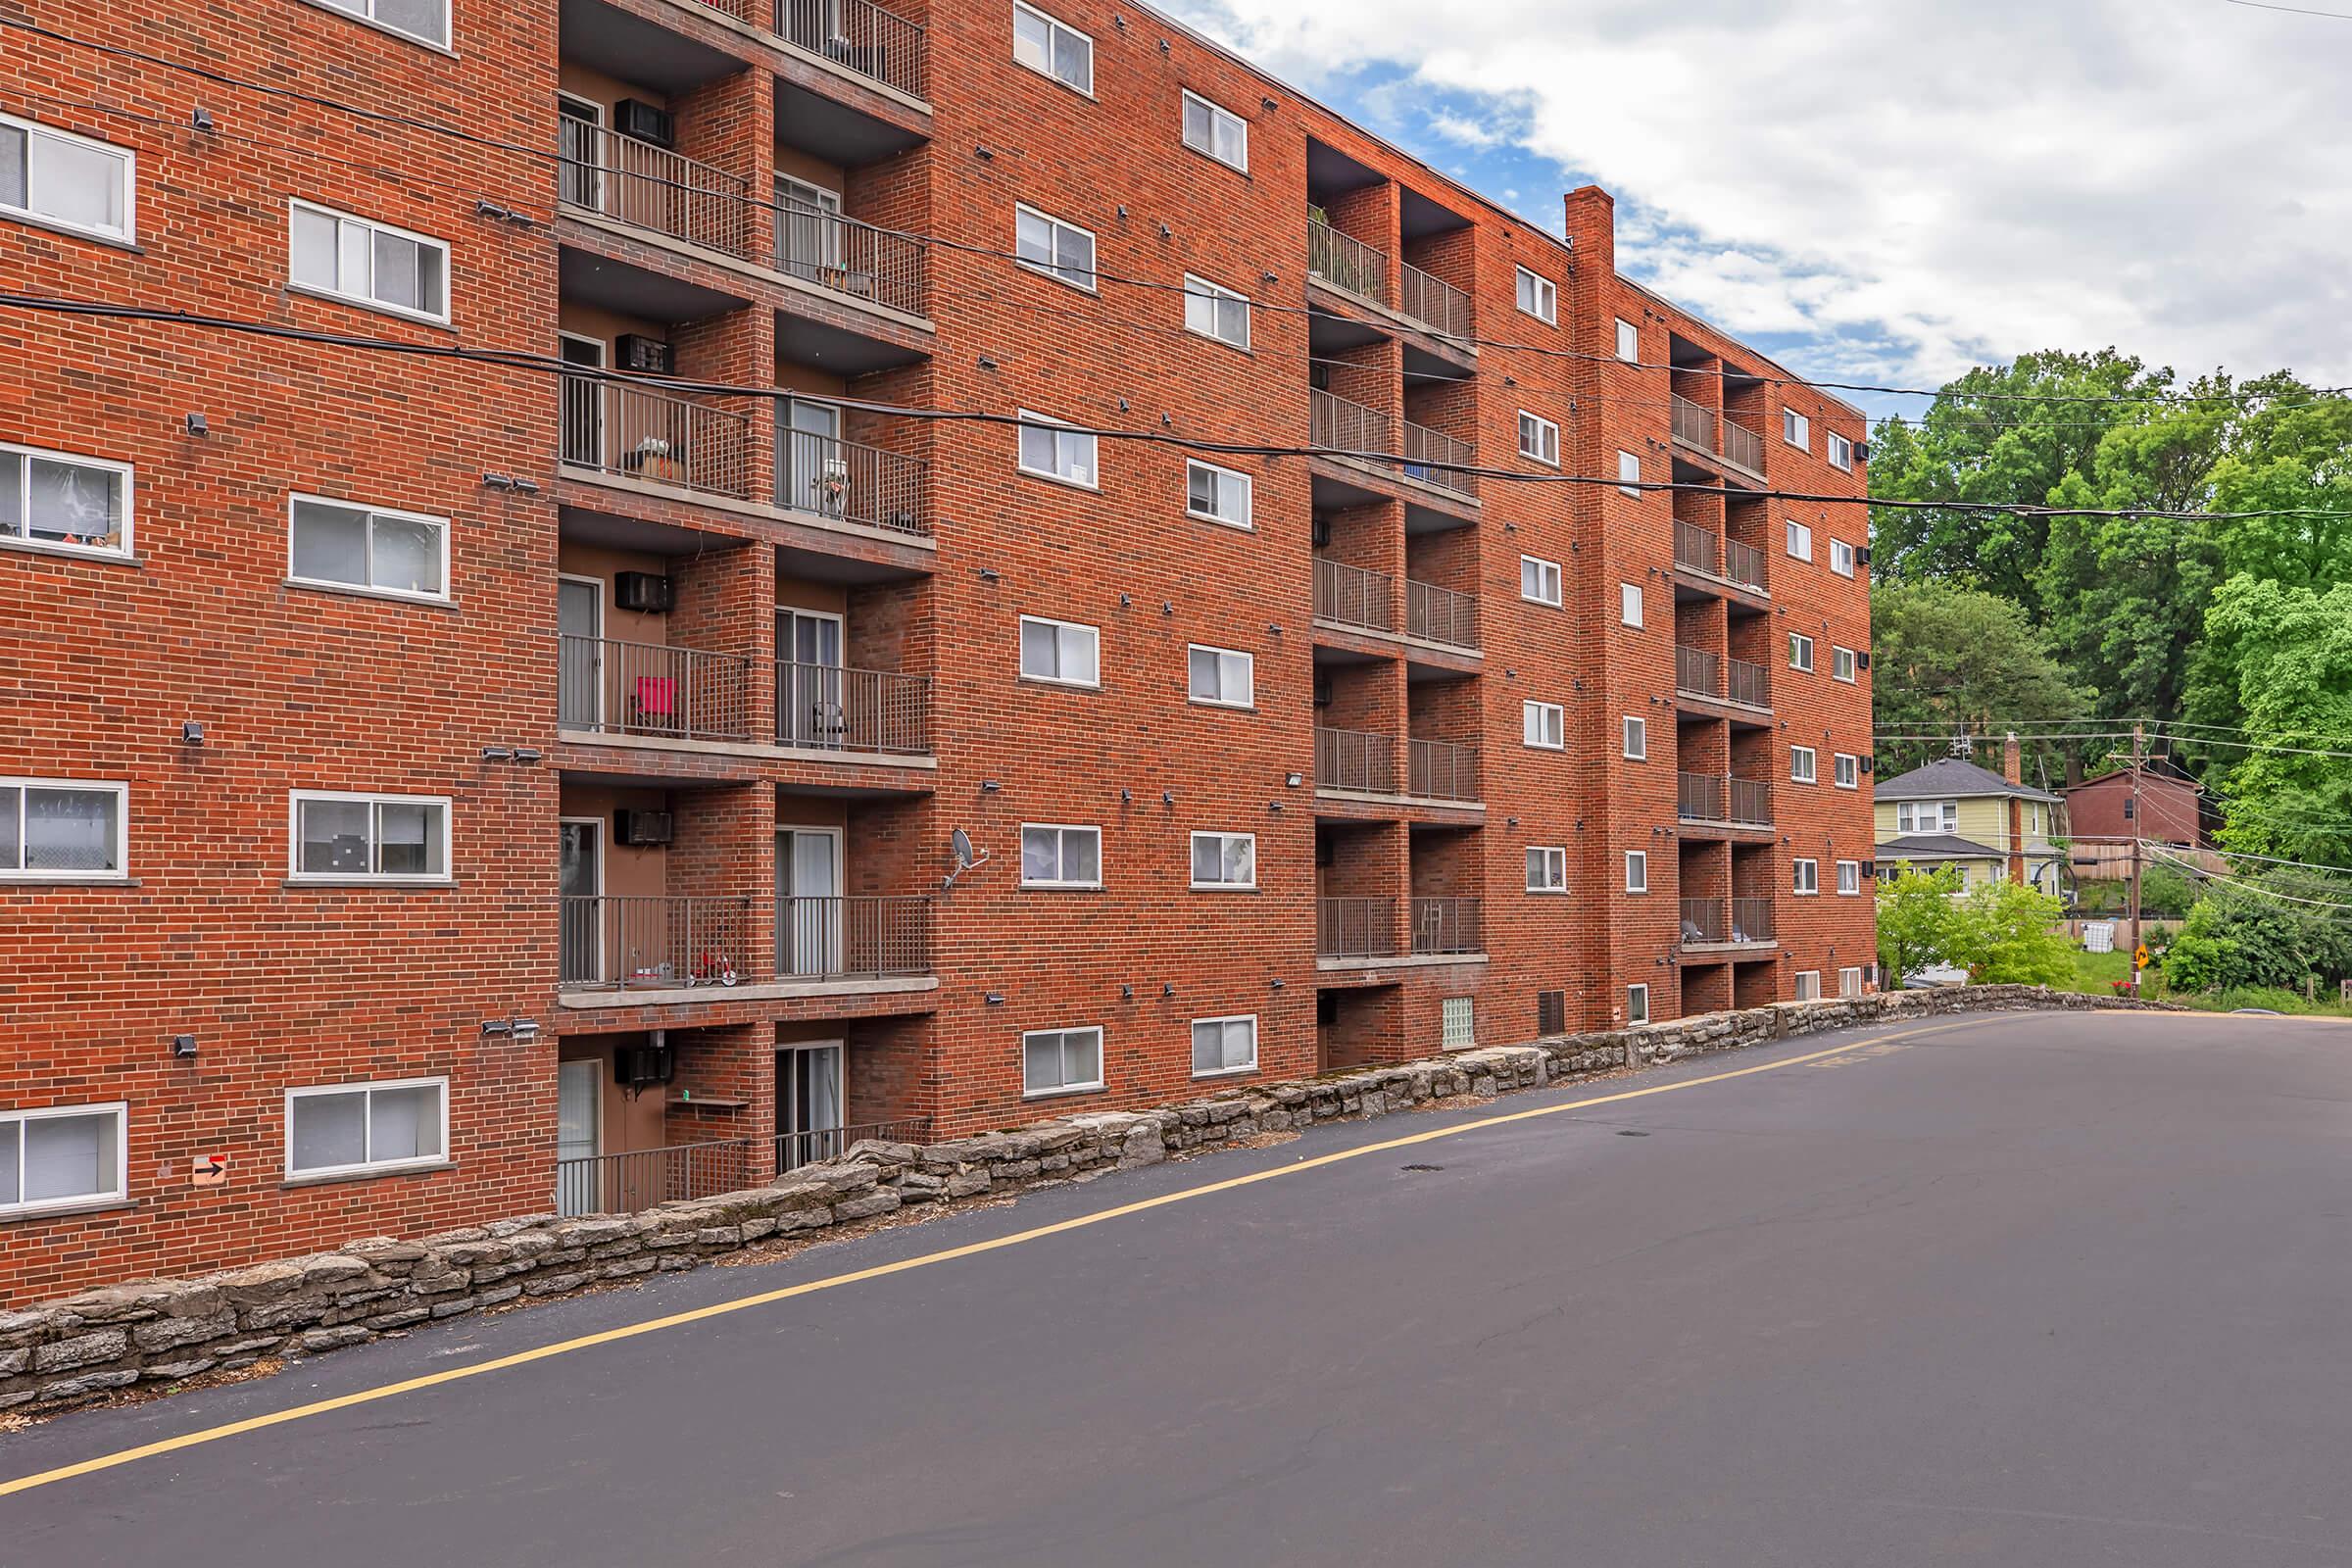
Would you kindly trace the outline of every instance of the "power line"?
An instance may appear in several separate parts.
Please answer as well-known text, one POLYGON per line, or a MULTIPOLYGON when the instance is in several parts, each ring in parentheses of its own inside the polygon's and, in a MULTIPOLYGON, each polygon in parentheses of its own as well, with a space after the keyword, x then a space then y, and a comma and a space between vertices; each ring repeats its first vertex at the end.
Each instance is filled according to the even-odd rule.
POLYGON ((2228 3, 2255 9, 2327 19, 2352 21, 2352 14, 2328 11, 2272 3, 2268 0, 2227 0, 2228 3))

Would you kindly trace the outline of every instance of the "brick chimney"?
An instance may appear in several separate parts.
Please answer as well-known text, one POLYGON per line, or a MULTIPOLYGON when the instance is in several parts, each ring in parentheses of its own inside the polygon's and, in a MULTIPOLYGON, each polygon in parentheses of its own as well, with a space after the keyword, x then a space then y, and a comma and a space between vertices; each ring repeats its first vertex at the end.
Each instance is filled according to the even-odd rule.
POLYGON ((2005 737, 2003 747, 2002 775, 2009 784, 2022 786, 2022 770, 2020 742, 2012 730, 2005 737))

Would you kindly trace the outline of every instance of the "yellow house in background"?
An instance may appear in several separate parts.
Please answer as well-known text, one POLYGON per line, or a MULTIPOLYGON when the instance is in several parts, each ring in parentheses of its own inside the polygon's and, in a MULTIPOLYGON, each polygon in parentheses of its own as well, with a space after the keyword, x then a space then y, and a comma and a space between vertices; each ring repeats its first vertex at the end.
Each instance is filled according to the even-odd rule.
POLYGON ((1874 801, 1877 872, 1883 878, 1891 877, 1902 862, 1924 871, 1956 864, 1971 890, 2003 876, 2051 894, 2058 893, 2062 852, 2051 842, 2058 829, 2058 797, 2020 783, 2017 741, 2012 735, 2004 744, 2004 776, 1958 759, 1942 759, 1875 785, 1874 801))

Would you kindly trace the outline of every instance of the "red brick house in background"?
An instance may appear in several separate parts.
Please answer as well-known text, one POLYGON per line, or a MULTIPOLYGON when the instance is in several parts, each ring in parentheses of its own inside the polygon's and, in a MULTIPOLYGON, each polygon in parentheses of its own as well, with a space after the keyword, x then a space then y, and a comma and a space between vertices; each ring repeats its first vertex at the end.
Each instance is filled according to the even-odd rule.
POLYGON ((871 1129, 940 1135, 1371 1060, 1872 985, 1868 557, 1864 511, 1771 494, 1864 495, 1862 416, 1616 271, 1610 197, 1572 192, 1562 235, 1524 222, 1164 18, 1125 1, 761 4, 592 0, 542 8, 293 0, 130 15, 74 0, 44 9, 48 27, 256 82, 296 78, 372 120, 18 31, 0 32, 0 267, 22 292, 262 322, 290 336, 14 309, 0 314, 1 669, 21 696, 0 723, 0 921, 11 937, 0 1075, 0 1301, 560 1206, 623 1207, 753 1182, 871 1129))
POLYGON ((2070 836, 2088 844, 2124 844, 2133 837, 2182 848, 2209 849, 2215 809, 2196 782, 2170 761, 2158 760, 2138 765, 2135 800, 2133 767, 2128 767, 2062 789, 2070 836))

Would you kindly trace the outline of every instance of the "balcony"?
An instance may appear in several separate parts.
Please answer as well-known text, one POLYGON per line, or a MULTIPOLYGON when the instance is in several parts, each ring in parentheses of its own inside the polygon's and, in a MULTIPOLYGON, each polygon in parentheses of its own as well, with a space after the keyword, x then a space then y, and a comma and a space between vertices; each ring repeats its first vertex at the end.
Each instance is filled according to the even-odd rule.
MULTIPOLYGON (((1315 730, 1315 782, 1318 789, 1395 796, 1398 794, 1396 763, 1398 737, 1317 726, 1315 730)), ((1405 797, 1446 804, 1476 804, 1482 800, 1476 748, 1439 740, 1407 739, 1405 797)))
POLYGON ((1415 798, 1450 802, 1476 802, 1482 799, 1476 748, 1439 740, 1409 739, 1407 794, 1415 798))
POLYGON ((1764 459, 1764 442, 1760 435, 1678 394, 1671 394, 1672 433, 1676 441, 1715 456, 1748 473, 1761 477, 1764 459))
POLYGON ((1760 945, 1774 941, 1773 906, 1770 899, 1740 898, 1730 899, 1681 899, 1681 944, 1686 948, 1760 945))
POLYGON ((1327 959, 1365 959, 1395 957, 1396 947, 1395 929, 1396 901, 1390 898, 1323 897, 1317 899, 1317 956, 1327 959))
POLYGON ((559 1159, 555 1163, 556 1211, 567 1215, 635 1213, 672 1200, 697 1200, 755 1187, 802 1166, 839 1157, 861 1140, 906 1143, 928 1142, 931 1122, 923 1117, 742 1139, 722 1140, 559 1159))
POLYGON ((822 434, 794 429, 779 430, 776 504, 783 508, 914 538, 928 538, 932 531, 924 497, 927 464, 917 457, 822 434))
POLYGON ((1676 652, 1676 686, 1679 694, 1761 710, 1770 708, 1769 672, 1766 666, 1735 659, 1723 658, 1705 650, 1678 645, 1676 652))
POLYGON ((597 213, 614 221, 745 261, 760 260, 754 237, 760 231, 748 178, 595 123, 566 118, 560 120, 559 198, 564 204, 597 213))
POLYGON ((778 270, 837 296, 918 318, 925 316, 927 297, 927 248, 916 239, 780 195, 775 202, 772 253, 764 259, 778 270))
POLYGON ((1475 955, 1484 953, 1482 904, 1479 898, 1415 898, 1411 900, 1411 949, 1416 956, 1448 955, 1475 955))
MULTIPOLYGON (((1396 580, 1385 573, 1318 557, 1315 563, 1314 614, 1319 621, 1391 636, 1397 632, 1396 580)), ((1477 605, 1474 596, 1409 579, 1404 582, 1404 635, 1471 653, 1478 649, 1477 605)))
POLYGON ((1678 568, 1760 592, 1766 592, 1765 553, 1738 541, 1728 539, 1700 526, 1677 518, 1674 527, 1675 564, 1678 568))
POLYGON ((1772 824, 1769 782, 1689 772, 1678 772, 1678 818, 1681 822, 1743 828, 1769 828, 1772 824))
POLYGON ((759 744, 905 756, 930 756, 929 713, 930 679, 925 676, 710 653, 686 648, 564 634, 560 637, 559 726, 591 733, 723 744, 759 744), (753 691, 772 667, 775 683, 773 733, 755 733, 753 691))
POLYGON ((566 992, 671 992, 708 987, 711 1002, 742 986, 923 976, 931 972, 931 898, 916 896, 789 898, 635 896, 566 897, 561 900, 561 989, 566 992))
POLYGON ((1318 388, 1310 392, 1310 441, 1313 446, 1343 453, 1381 457, 1395 457, 1390 417, 1383 413, 1318 388))
MULTIPOLYGON (((771 25, 791 44, 911 98, 927 100, 927 34, 924 25, 864 0, 771 0, 775 11, 771 25)), ((719 8, 741 16, 744 10, 767 10, 756 0, 730 0, 719 8)), ((770 24, 765 18, 745 18, 756 25, 770 24)))
POLYGON ((1455 466, 1429 466, 1435 465, 1474 467, 1477 461, 1475 446, 1407 419, 1402 421, 1405 476, 1448 490, 1474 502, 1478 496, 1478 478, 1474 473, 1455 471, 1455 466))
POLYGON ((1401 264, 1400 310, 1404 315, 1442 334, 1465 338, 1473 332, 1472 301, 1468 294, 1408 264, 1401 264))
POLYGON ((1385 307, 1389 305, 1387 254, 1337 230, 1321 220, 1310 217, 1307 225, 1309 274, 1332 286, 1385 307))

